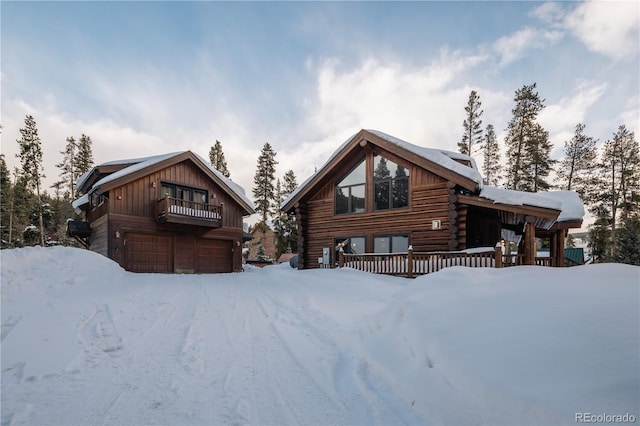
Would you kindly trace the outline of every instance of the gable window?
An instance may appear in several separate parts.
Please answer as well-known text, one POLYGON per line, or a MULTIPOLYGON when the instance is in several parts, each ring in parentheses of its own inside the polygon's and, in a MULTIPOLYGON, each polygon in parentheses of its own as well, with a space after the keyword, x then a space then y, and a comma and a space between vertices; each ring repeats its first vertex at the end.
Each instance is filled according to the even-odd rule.
POLYGON ((409 240, 408 236, 404 235, 395 235, 391 236, 380 236, 374 237, 374 253, 404 253, 408 250, 409 244, 409 240))
POLYGON ((163 182, 161 185, 161 197, 163 198, 166 196, 187 202, 194 202, 204 204, 208 204, 208 194, 206 190, 198 189, 175 184, 163 182))
POLYGON ((398 164, 381 156, 375 154, 374 159, 374 169, 373 173, 375 202, 374 201, 375 210, 381 210, 407 207, 409 198, 408 194, 409 186, 409 170, 401 165, 398 164))
POLYGON ((335 214, 356 213, 365 212, 365 193, 366 171, 365 161, 363 158, 351 171, 336 184, 335 191, 335 214))

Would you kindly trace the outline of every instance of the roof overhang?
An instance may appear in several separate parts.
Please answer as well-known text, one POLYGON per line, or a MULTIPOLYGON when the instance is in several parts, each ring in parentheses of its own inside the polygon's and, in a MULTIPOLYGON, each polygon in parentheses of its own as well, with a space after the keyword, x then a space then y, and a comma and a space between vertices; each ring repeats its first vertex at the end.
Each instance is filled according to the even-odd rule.
MULTIPOLYGON (((405 148, 411 144, 405 142, 399 144, 381 136, 383 134, 362 129, 346 141, 315 174, 311 176, 296 189, 284 202, 281 207, 282 211, 289 212, 295 208, 301 200, 309 194, 313 194, 317 188, 325 184, 328 180, 333 178, 332 172, 336 167, 352 158, 356 149, 360 148, 383 149, 409 162, 425 169, 473 192, 479 191, 481 184, 449 168, 405 148)), ((452 164, 456 163, 460 167, 467 167, 448 157, 452 164)))

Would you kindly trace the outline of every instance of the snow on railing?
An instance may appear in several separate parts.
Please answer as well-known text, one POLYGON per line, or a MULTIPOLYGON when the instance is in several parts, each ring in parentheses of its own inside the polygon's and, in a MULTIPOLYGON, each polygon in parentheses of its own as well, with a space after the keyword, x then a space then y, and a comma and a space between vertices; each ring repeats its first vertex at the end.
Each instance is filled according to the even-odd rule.
POLYGON ((221 220, 222 206, 213 205, 178 199, 167 196, 157 201, 157 216, 160 218, 166 217, 167 213, 191 217, 217 220, 221 220))
MULTIPOLYGON (((338 262, 339 267, 348 267, 367 272, 411 277, 435 272, 448 267, 456 266, 496 268, 525 265, 525 257, 521 254, 502 254, 502 247, 499 243, 495 248, 489 247, 476 248, 459 251, 443 252, 414 252, 411 245, 407 252, 382 254, 382 253, 348 254, 340 250, 338 262)), ((536 257, 534 263, 539 266, 552 266, 552 257, 536 257)))

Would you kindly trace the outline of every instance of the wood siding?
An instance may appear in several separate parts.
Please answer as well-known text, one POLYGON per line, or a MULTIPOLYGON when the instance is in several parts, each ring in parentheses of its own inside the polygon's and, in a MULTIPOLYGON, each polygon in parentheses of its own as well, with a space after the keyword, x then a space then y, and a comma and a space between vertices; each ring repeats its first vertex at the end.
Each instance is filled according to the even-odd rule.
POLYGON ((108 257, 109 253, 108 242, 108 215, 103 215, 98 219, 91 224, 90 249, 95 252, 103 255, 108 257))
POLYGON ((186 273, 204 271, 228 272, 242 270, 242 208, 223 190, 190 161, 183 161, 111 189, 108 194, 108 202, 88 213, 92 228, 91 249, 109 257, 125 268, 131 267, 137 271, 144 271, 146 261, 150 272, 166 272, 154 263, 154 259, 166 258, 150 249, 150 258, 143 257, 138 251, 151 247, 141 235, 146 235, 148 240, 156 237, 170 245, 166 269, 169 272, 179 272, 186 273), (155 215, 155 208, 157 201, 161 196, 161 182, 171 183, 208 191, 209 203, 217 205, 222 204, 222 227, 218 228, 172 224, 158 224, 155 215), (127 247, 127 235, 134 236, 134 248, 127 247), (205 265, 223 259, 224 265, 205 265))
POLYGON ((394 156, 384 153, 380 154, 407 167, 410 172, 409 195, 409 207, 380 211, 373 211, 373 191, 369 176, 371 172, 367 170, 367 211, 362 213, 334 215, 334 185, 362 156, 356 155, 333 175, 335 179, 326 183, 309 200, 299 206, 299 220, 302 225, 298 246, 303 248, 299 254, 303 267, 308 268, 318 267, 318 261, 324 247, 330 247, 334 260, 334 238, 357 237, 366 237, 366 252, 373 252, 373 238, 377 236, 398 235, 407 235, 415 251, 427 251, 450 250, 452 245, 458 246, 457 226, 452 234, 451 220, 455 221, 457 214, 452 187, 446 180, 428 171, 406 163, 394 156), (432 220, 440 220, 440 229, 436 230, 432 229, 432 220))

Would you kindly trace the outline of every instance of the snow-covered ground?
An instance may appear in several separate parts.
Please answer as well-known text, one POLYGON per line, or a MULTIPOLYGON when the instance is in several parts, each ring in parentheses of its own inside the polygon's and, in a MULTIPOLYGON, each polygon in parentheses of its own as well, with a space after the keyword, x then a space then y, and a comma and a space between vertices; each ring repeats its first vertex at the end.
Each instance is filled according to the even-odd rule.
POLYGON ((2 425, 68 425, 359 424, 575 424, 577 415, 603 416, 630 415, 639 423, 640 377, 640 268, 622 265, 595 265, 562 269, 534 267, 490 269, 455 267, 413 280, 375 275, 346 269, 297 271, 283 265, 219 275, 167 275, 127 273, 104 257, 87 251, 67 248, 30 248, 2 251, 2 425))

